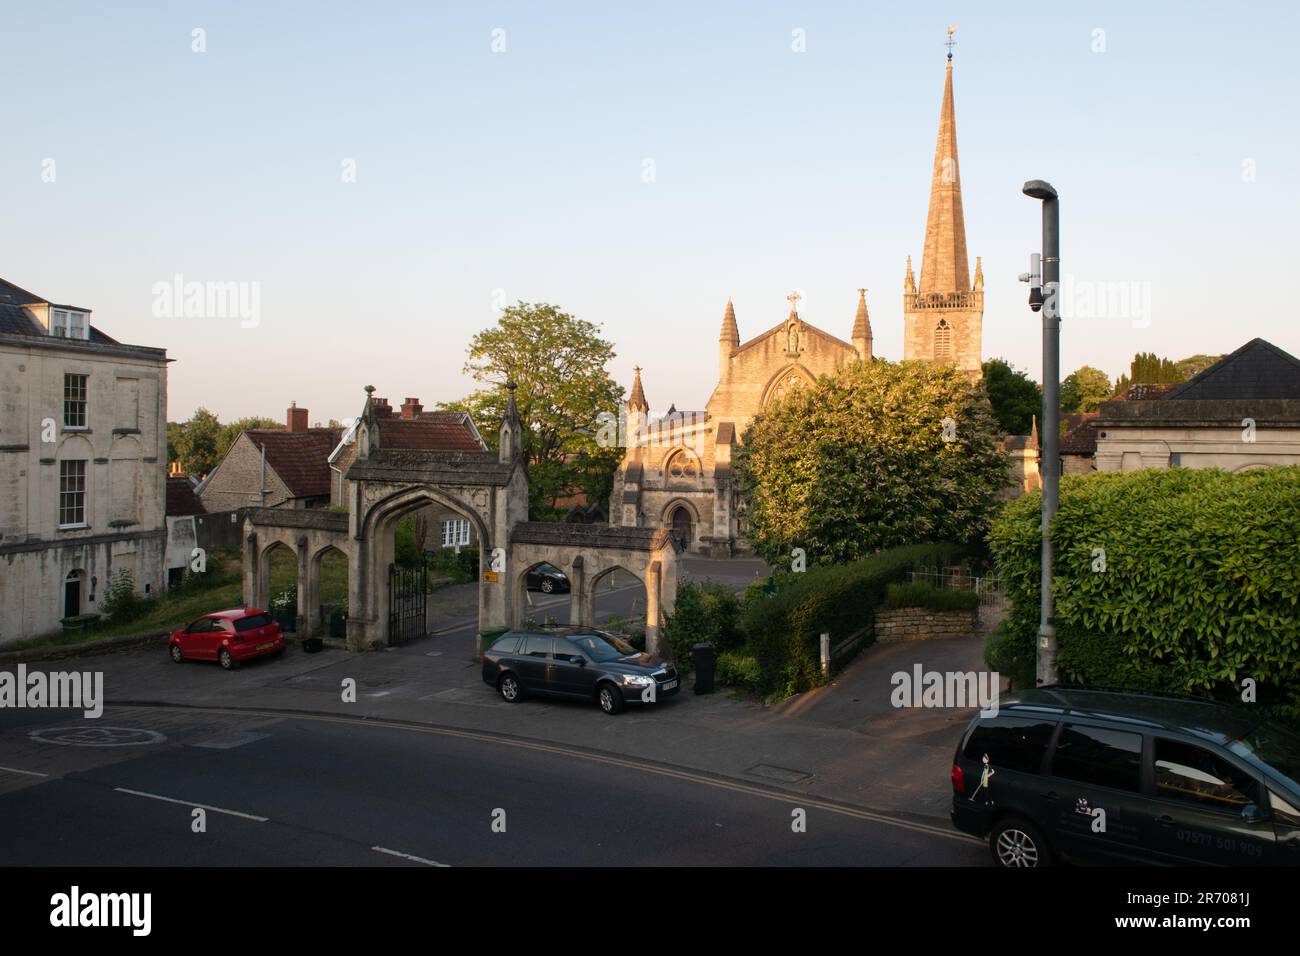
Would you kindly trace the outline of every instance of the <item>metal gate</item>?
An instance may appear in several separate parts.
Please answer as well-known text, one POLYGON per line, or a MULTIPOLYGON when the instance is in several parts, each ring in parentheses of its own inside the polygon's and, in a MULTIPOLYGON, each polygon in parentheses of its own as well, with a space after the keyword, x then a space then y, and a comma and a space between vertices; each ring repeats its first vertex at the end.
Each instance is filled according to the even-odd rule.
POLYGON ((422 562, 419 567, 399 568, 393 563, 389 568, 389 605, 388 644, 399 645, 426 635, 426 608, 428 584, 427 562, 422 562))

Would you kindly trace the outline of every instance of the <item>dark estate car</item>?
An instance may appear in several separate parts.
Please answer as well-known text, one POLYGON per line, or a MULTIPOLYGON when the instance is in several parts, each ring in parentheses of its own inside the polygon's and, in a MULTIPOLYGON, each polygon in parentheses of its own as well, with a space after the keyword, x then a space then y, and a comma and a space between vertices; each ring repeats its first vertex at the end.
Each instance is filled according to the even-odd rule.
POLYGON ((558 568, 548 563, 544 563, 527 572, 525 579, 527 588, 531 590, 539 590, 545 593, 561 592, 570 592, 570 582, 566 575, 558 568))
POLYGON ((965 732, 954 758, 952 820, 960 830, 989 840, 994 862, 1004 866, 1044 866, 1059 858, 1076 862, 1238 865, 1299 863, 1300 854, 1300 735, 1245 709, 1187 697, 1142 694, 1052 685, 1000 700, 996 717, 976 717, 965 732))
POLYGON ((588 628, 566 628, 541 631, 510 631, 500 637, 483 654, 482 680, 497 689, 505 701, 513 703, 530 693, 593 700, 608 714, 621 713, 627 703, 653 702, 678 692, 681 679, 673 666, 641 651, 614 635, 588 628))

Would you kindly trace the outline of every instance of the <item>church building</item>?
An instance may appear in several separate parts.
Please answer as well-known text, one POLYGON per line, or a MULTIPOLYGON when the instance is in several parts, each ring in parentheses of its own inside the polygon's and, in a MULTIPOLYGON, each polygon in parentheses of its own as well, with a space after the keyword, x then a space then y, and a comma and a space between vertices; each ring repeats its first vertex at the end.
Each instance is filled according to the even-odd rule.
MULTIPOLYGON (((636 371, 627 408, 627 452, 615 476, 609 511, 610 524, 634 527, 671 528, 683 550, 722 557, 748 551, 746 516, 732 468, 733 453, 750 421, 789 391, 815 382, 819 376, 834 374, 851 362, 872 359, 872 335, 865 290, 861 287, 848 341, 803 321, 797 307, 799 296, 789 295, 790 311, 784 320, 743 343, 732 301, 727 301, 719 337, 719 380, 703 411, 679 411, 673 406, 663 416, 651 416, 639 367, 636 371)), ((904 280, 904 359, 955 365, 973 376, 980 376, 984 278, 977 258, 973 284, 969 272, 961 196, 952 82, 952 56, 949 52, 933 171, 919 285, 909 255, 904 280)))

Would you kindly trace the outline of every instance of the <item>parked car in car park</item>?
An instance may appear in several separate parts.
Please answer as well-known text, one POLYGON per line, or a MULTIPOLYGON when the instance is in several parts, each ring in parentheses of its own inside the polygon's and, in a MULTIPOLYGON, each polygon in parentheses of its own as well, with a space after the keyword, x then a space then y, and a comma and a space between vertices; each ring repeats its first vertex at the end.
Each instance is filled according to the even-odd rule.
POLYGON ((284 649, 284 636, 280 625, 272 620, 269 612, 251 608, 238 608, 208 614, 173 632, 169 639, 169 653, 174 661, 195 660, 217 661, 223 669, 233 669, 244 661, 262 656, 280 654, 284 649))
POLYGON ((953 824, 960 830, 988 840, 995 864, 1016 867, 1045 866, 1057 860, 1125 864, 1279 865, 1300 863, 1300 735, 1250 710, 1195 698, 1051 685, 1002 698, 996 716, 974 718, 959 743, 951 771, 953 824))
POLYGON ((591 628, 569 628, 537 630, 511 630, 497 639, 483 653, 482 678, 512 704, 530 694, 594 701, 608 714, 622 713, 626 704, 653 703, 680 690, 680 676, 672 664, 640 651, 617 636, 591 628))
POLYGON ((526 587, 531 590, 539 590, 545 593, 565 593, 570 591, 570 582, 566 575, 558 568, 548 563, 544 563, 534 568, 526 573, 525 578, 526 587))

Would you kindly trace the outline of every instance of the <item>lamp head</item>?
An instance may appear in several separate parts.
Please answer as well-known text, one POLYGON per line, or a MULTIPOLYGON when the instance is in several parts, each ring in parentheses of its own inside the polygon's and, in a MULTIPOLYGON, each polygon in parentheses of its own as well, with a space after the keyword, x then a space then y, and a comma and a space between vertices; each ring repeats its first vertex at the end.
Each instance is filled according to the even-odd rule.
POLYGON ((1058 195, 1054 187, 1049 183, 1043 180, 1031 180, 1025 182, 1022 188, 1022 192, 1029 197, 1041 200, 1056 199, 1058 195))

